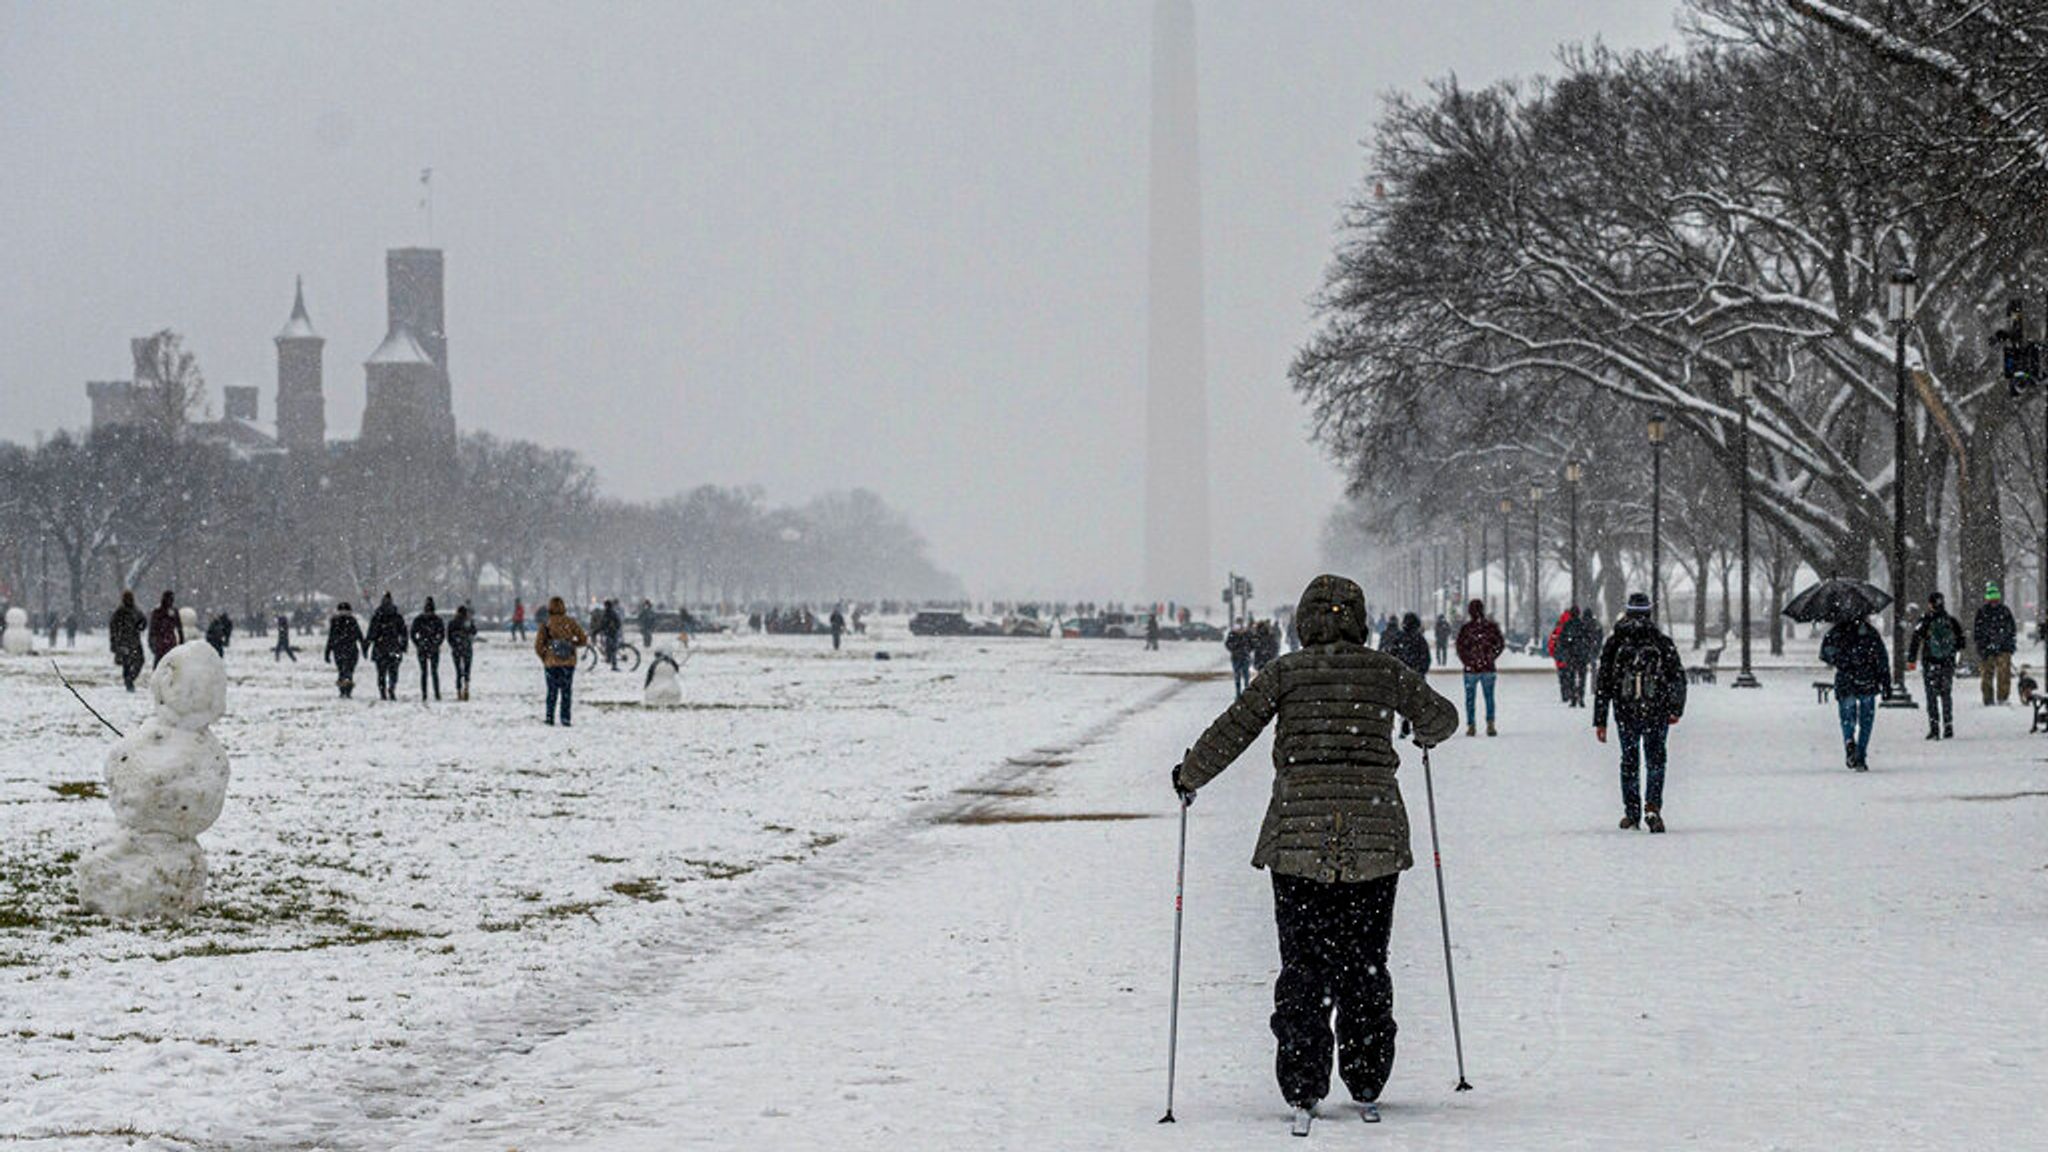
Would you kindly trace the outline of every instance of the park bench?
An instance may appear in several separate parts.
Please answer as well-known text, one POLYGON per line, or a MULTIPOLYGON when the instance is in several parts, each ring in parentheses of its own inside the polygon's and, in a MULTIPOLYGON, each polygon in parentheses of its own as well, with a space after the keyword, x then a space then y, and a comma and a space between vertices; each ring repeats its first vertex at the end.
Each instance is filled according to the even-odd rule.
POLYGON ((1818 680, 1811 683, 1816 692, 1817 703, 1825 704, 1831 700, 1833 689, 1833 684, 1831 680, 1818 680))
POLYGON ((1720 659, 1725 650, 1725 645, 1706 650, 1703 665, 1686 669, 1689 682, 1696 684, 1703 683, 1712 684, 1717 683, 1717 671, 1720 659))
POLYGON ((2031 701, 2032 717, 2029 732, 2048 731, 2048 695, 2037 693, 2031 701))

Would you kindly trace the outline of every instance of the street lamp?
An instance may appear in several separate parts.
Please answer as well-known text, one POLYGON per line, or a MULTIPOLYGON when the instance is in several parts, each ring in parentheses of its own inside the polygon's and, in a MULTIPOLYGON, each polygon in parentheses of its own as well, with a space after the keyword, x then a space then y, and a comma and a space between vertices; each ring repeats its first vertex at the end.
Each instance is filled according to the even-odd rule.
POLYGON ((1507 498, 1502 498, 1499 503, 1502 527, 1503 595, 1499 619, 1505 628, 1511 617, 1509 613, 1510 603, 1511 548, 1509 534, 1509 516, 1512 511, 1512 501, 1507 498))
POLYGON ((1569 537, 1570 593, 1569 604, 1576 610, 1579 606, 1579 486, 1584 474, 1581 463, 1575 460, 1567 462, 1565 469, 1565 477, 1570 495, 1570 518, 1569 537))
POLYGON ((1544 490, 1533 483, 1529 490, 1531 521, 1531 578, 1529 595, 1532 627, 1531 632, 1531 645, 1538 644, 1542 633, 1540 616, 1541 610, 1541 560, 1539 506, 1544 490))
POLYGON ((1648 418, 1647 433, 1652 449, 1653 467, 1652 541, 1651 589, 1653 619, 1660 618, 1663 599, 1661 595, 1661 456, 1666 441, 1667 419, 1662 412, 1653 412, 1648 418))
POLYGON ((1749 468, 1749 443, 1750 399, 1755 389, 1754 372, 1750 362, 1744 361, 1734 365, 1731 382, 1731 391, 1738 405, 1739 417, 1738 452, 1741 473, 1740 494, 1741 584, 1740 654, 1741 669, 1732 686, 1739 688, 1761 687, 1752 671, 1751 648, 1751 551, 1750 517, 1752 481, 1749 468))
POLYGON ((1907 398, 1906 333, 1917 308, 1917 277, 1910 268, 1902 265, 1891 274, 1886 293, 1887 317, 1895 329, 1894 494, 1894 527, 1891 563, 1892 623, 1892 690, 1881 703, 1887 708, 1918 708, 1905 685, 1905 640, 1906 494, 1911 483, 1907 430, 1907 398))

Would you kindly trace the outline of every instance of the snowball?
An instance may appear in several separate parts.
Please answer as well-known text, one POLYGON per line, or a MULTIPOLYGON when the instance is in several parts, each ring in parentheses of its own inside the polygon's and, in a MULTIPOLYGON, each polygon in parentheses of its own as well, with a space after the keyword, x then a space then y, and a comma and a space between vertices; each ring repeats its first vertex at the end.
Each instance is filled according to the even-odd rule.
POLYGON ((220 719, 225 713, 226 683, 225 665, 220 656, 202 640, 195 640, 173 649, 156 668, 150 682, 150 689, 156 704, 156 717, 171 725, 191 731, 197 731, 220 719))
POLYGON ((196 611, 189 607, 182 607, 178 609, 181 625, 186 635, 191 636, 197 636, 199 627, 196 611))
POLYGON ((209 732, 184 730, 154 718, 120 741, 109 754, 106 772, 109 799, 122 826, 134 831, 194 837, 215 823, 223 807, 230 772, 225 750, 209 732))
POLYGON ((28 614, 21 607, 11 607, 6 611, 4 636, 0 636, 0 649, 11 655, 26 655, 31 653, 33 648, 33 636, 30 630, 28 614))
POLYGON ((123 831, 107 842, 83 854, 73 868, 79 902, 90 911, 121 919, 154 916, 179 917, 197 908, 203 900, 208 876, 204 855, 196 840, 162 833, 123 831))

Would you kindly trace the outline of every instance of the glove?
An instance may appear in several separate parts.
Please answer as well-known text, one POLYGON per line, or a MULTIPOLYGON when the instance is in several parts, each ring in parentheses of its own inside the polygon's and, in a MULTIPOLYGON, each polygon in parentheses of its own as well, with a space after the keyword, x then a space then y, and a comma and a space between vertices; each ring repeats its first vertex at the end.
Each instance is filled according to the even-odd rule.
POLYGON ((1679 724, 1680 720, 1679 716, 1674 715, 1667 718, 1667 726, 1675 726, 1679 724))
POLYGON ((1184 806, 1191 806, 1195 798, 1195 790, 1187 787, 1182 783, 1180 772, 1180 765, 1175 765, 1171 772, 1171 782, 1174 790, 1184 806))
POLYGON ((1607 728, 1604 726, 1599 726, 1595 728, 1597 742, 1603 743, 1607 743, 1607 728))
POLYGON ((1906 666, 1906 671, 1913 671, 1917 670, 1917 662, 1909 662, 1906 666))

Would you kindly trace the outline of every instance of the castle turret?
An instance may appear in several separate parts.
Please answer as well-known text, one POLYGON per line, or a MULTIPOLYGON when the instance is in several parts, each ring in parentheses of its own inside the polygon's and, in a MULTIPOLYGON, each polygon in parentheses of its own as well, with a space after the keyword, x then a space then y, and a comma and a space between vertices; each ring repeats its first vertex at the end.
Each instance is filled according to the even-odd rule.
POLYGON ((302 277, 296 289, 294 306, 288 323, 276 337, 278 389, 276 411, 278 441, 288 450, 298 452, 323 450, 325 442, 323 363, 324 339, 315 332, 305 307, 302 277))

